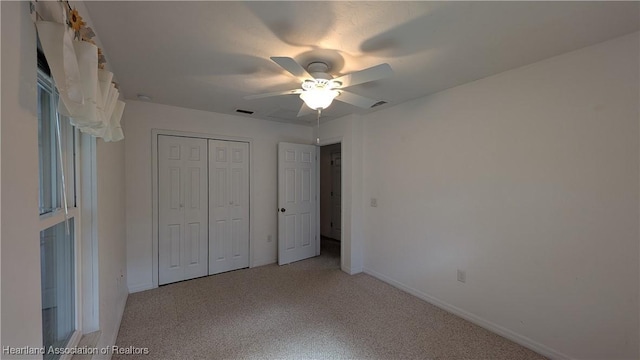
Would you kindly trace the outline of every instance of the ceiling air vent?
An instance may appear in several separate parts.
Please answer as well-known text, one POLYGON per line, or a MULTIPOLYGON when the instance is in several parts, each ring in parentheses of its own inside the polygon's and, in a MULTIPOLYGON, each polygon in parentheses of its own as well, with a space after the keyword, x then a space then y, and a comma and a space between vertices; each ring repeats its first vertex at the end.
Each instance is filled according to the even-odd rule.
POLYGON ((385 101, 381 101, 383 100, 379 101, 371 106, 371 108, 372 108, 386 104, 388 103, 385 101))
POLYGON ((248 114, 250 115, 254 113, 254 111, 245 110, 241 109, 236 109, 235 111, 239 113, 248 114))

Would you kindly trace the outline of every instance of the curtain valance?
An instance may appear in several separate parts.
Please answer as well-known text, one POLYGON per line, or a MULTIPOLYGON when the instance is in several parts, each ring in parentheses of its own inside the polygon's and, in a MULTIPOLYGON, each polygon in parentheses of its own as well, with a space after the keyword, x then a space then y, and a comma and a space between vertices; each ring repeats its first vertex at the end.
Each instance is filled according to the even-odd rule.
MULTIPOLYGON (((38 2, 36 6, 37 16, 35 21, 41 45, 60 96, 58 110, 60 114, 70 117, 72 124, 81 131, 96 137, 102 138, 106 141, 120 141, 124 136, 120 123, 125 103, 119 99, 119 92, 113 81, 113 73, 99 68, 99 50, 92 40, 86 41, 79 34, 79 26, 70 27, 68 19, 69 15, 66 4, 59 2, 38 2)), ((73 21, 84 24, 75 13, 73 21)))

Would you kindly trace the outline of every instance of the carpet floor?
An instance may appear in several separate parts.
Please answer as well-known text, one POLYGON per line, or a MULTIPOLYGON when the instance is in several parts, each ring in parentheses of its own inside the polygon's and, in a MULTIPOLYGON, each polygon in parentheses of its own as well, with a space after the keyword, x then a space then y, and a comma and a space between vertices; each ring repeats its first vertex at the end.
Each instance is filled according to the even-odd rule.
POLYGON ((545 359, 541 355, 436 307, 366 274, 348 275, 339 269, 339 242, 323 239, 321 256, 284 266, 272 265, 235 271, 173 284, 129 295, 117 340, 119 347, 148 347, 149 355, 113 355, 114 359, 410 359, 545 359))

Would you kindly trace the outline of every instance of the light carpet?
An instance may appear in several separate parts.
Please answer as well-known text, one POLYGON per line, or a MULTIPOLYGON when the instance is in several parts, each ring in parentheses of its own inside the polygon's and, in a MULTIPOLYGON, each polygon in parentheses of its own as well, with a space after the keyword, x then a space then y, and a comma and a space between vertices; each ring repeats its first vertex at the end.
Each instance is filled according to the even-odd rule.
POLYGON ((146 355, 113 355, 114 359, 401 359, 545 359, 541 355, 436 307, 366 274, 348 275, 339 269, 339 242, 323 240, 321 256, 284 266, 272 265, 235 271, 173 284, 129 296, 117 340, 119 347, 148 347, 150 353, 146 355))

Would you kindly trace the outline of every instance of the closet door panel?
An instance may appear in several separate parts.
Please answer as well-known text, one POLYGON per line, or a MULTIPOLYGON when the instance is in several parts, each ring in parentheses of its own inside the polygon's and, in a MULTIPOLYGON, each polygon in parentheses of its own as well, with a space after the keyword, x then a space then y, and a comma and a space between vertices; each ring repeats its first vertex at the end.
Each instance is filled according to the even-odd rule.
POLYGON ((209 200, 210 208, 210 226, 212 230, 210 238, 209 256, 210 258, 209 275, 242 268, 249 266, 249 162, 248 143, 228 141, 209 140, 209 166, 211 195, 209 200))
POLYGON ((183 184, 182 171, 183 155, 181 139, 167 136, 158 136, 158 192, 159 220, 158 224, 159 270, 159 285, 183 280, 182 246, 184 229, 184 210, 182 206, 183 196, 183 184))
POLYGON ((249 266, 249 160, 249 144, 241 142, 230 142, 229 146, 231 154, 230 171, 231 179, 230 183, 231 185, 230 192, 232 195, 232 200, 230 206, 230 219, 232 222, 232 232, 231 236, 232 248, 231 256, 232 258, 232 269, 244 268, 249 266))
POLYGON ((206 139, 183 138, 186 157, 184 166, 185 180, 185 199, 184 203, 185 225, 185 239, 184 244, 185 248, 183 261, 185 265, 185 279, 188 279, 208 275, 208 206, 207 202, 208 194, 208 178, 207 143, 206 139))
POLYGON ((210 225, 211 231, 209 241, 210 245, 209 250, 209 274, 213 274, 228 271, 230 260, 229 258, 228 241, 230 235, 229 216, 229 172, 228 165, 230 158, 229 150, 226 141, 209 140, 209 167, 210 181, 209 185, 211 192, 209 199, 210 217, 210 225))
POLYGON ((207 182, 206 140, 190 138, 160 135, 158 139, 158 215, 159 285, 207 275, 207 245, 208 209, 202 205, 202 196, 207 197, 207 182))

